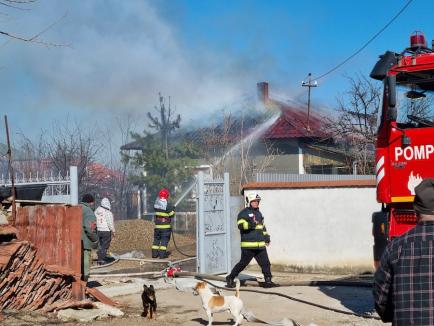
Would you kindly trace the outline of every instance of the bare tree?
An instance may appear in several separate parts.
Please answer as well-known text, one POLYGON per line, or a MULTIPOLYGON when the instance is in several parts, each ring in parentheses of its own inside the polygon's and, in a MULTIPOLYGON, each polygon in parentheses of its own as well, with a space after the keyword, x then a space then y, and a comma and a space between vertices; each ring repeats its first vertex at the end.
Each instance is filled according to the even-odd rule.
MULTIPOLYGON (((48 42, 42 39, 41 40, 41 36, 57 24, 66 17, 66 13, 56 21, 36 33, 35 33, 30 36, 22 36, 0 29, 0 34, 8 38, 18 40, 24 42, 35 43, 51 47, 60 47, 69 46, 71 45, 48 42)), ((31 10, 30 5, 37 2, 37 0, 0 0, 0 6, 3 6, 5 8, 17 11, 27 11, 31 10)), ((6 15, 5 13, 2 14, 6 15)))
POLYGON ((434 118, 433 111, 434 104, 433 97, 429 95, 425 97, 414 99, 410 99, 406 98, 401 101, 401 107, 399 120, 404 122, 408 122, 411 120, 407 117, 410 115, 425 119, 430 120, 434 118))
POLYGON ((18 153, 15 153, 15 160, 14 164, 16 173, 21 175, 26 178, 35 177, 39 173, 43 172, 49 164, 45 159, 44 161, 45 149, 43 139, 43 134, 42 132, 36 140, 31 139, 21 132, 22 133, 18 133, 17 145, 17 149, 18 153))
MULTIPOLYGON (((126 217, 127 213, 127 197, 132 189, 133 185, 128 178, 131 171, 131 165, 127 153, 123 152, 119 153, 118 146, 112 143, 113 135, 113 128, 111 127, 105 130, 103 139, 106 144, 106 152, 108 155, 108 162, 105 164, 113 171, 114 171, 117 177, 110 180, 111 184, 110 185, 112 196, 113 210, 115 216, 126 217)), ((128 113, 117 116, 114 120, 117 131, 120 136, 120 140, 123 145, 130 141, 131 132, 135 130, 138 124, 138 119, 129 113, 128 113)))
POLYGON ((58 122, 54 124, 49 134, 45 134, 43 140, 43 146, 45 150, 45 156, 51 163, 54 170, 64 176, 68 174, 70 166, 77 166, 78 172, 78 180, 80 192, 85 192, 90 190, 95 182, 91 180, 88 169, 91 163, 95 161, 97 154, 101 150, 101 145, 96 138, 93 130, 88 130, 76 123, 69 123, 68 120, 62 123, 58 122))
POLYGON ((253 132, 260 122, 260 118, 256 122, 248 121, 242 113, 240 117, 235 117, 230 113, 222 112, 222 116, 219 123, 215 124, 208 128, 204 128, 199 131, 201 147, 204 148, 202 152, 212 164, 214 174, 221 175, 226 171, 231 172, 231 193, 235 194, 239 194, 243 184, 250 181, 255 173, 264 172, 272 163, 278 153, 271 143, 267 142, 259 137, 262 135, 255 135, 253 132))
POLYGON ((376 85, 366 77, 361 75, 353 77, 347 77, 349 84, 349 89, 338 99, 337 116, 329 119, 326 124, 327 131, 332 133, 333 137, 341 143, 342 143, 347 153, 348 161, 347 163, 350 170, 352 164, 356 164, 359 173, 364 174, 372 173, 374 164, 374 148, 376 136, 376 117, 380 106, 381 94, 381 87, 376 85))
POLYGON ((176 129, 180 128, 180 124, 181 118, 179 114, 172 119, 175 112, 171 107, 170 96, 169 101, 168 108, 166 108, 165 102, 165 98, 159 92, 159 107, 155 106, 155 109, 159 115, 159 117, 152 116, 152 114, 148 111, 147 115, 150 120, 149 127, 155 130, 160 133, 161 139, 161 145, 167 159, 169 159, 168 139, 171 133, 176 129))

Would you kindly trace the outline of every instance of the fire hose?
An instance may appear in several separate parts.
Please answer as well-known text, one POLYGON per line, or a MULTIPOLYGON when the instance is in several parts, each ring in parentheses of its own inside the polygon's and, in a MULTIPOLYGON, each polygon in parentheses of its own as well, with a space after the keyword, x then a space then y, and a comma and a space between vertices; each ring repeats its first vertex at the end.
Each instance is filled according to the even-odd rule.
MULTIPOLYGON (((246 289, 242 288, 240 291, 279 296, 290 300, 302 303, 323 309, 347 315, 350 315, 362 318, 380 320, 380 317, 367 314, 360 314, 330 307, 294 297, 278 292, 262 291, 254 289, 246 289)), ((350 281, 343 281, 337 280, 335 281, 301 281, 281 282, 280 285, 284 287, 291 286, 335 286, 368 287, 372 287, 372 283, 368 282, 350 281)), ((219 286, 209 281, 210 280, 226 282, 225 278, 213 275, 203 274, 191 272, 177 272, 173 272, 173 277, 192 277, 206 282, 217 289, 222 289, 230 291, 234 291, 236 289, 219 286)), ((257 282, 251 281, 244 281, 244 285, 257 285, 257 282)), ((253 318, 257 319, 253 314, 253 318)))
MULTIPOLYGON (((152 278, 160 278, 164 277, 169 278, 193 277, 206 282, 217 289, 223 289, 229 291, 235 291, 235 289, 216 285, 210 281, 215 281, 226 282, 225 278, 220 276, 190 272, 181 271, 180 267, 175 265, 180 261, 169 263, 167 268, 159 272, 118 273, 113 274, 93 273, 91 277, 123 277, 146 276, 155 276, 152 278)), ((240 291, 279 296, 280 297, 309 305, 326 310, 367 319, 372 319, 381 320, 378 316, 357 313, 330 307, 290 296, 279 292, 265 291, 254 289, 248 289, 242 288, 240 291)), ((280 282, 280 286, 284 287, 295 286, 336 286, 359 287, 372 287, 372 283, 364 281, 332 280, 322 280, 314 281, 300 281, 280 282)), ((258 321, 278 325, 285 325, 284 321, 276 323, 261 320, 254 316, 252 312, 246 310, 245 314, 245 318, 250 321, 258 321)), ((244 286, 257 286, 259 282, 250 280, 242 281, 244 286)))
POLYGON ((186 257, 193 258, 191 257, 195 257, 195 255, 190 255, 186 254, 179 249, 176 243, 175 239, 175 235, 172 229, 171 233, 172 235, 172 239, 176 250, 182 255, 186 257))

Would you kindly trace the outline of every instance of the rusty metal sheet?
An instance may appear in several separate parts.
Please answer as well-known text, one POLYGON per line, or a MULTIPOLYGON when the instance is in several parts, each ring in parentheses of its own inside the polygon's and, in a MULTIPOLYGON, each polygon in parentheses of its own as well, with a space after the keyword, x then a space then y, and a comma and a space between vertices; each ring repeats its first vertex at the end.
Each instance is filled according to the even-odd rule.
POLYGON ((105 304, 113 306, 118 306, 118 303, 114 301, 106 296, 100 291, 96 288, 86 288, 86 293, 87 293, 99 301, 105 304))
POLYGON ((15 227, 8 225, 0 225, 0 235, 15 235, 17 233, 17 229, 15 227))
MULTIPOLYGON (((17 211, 17 216, 15 226, 18 231, 17 238, 21 240, 26 240, 33 244, 37 249, 38 255, 46 265, 54 265, 61 266, 75 274, 76 282, 73 283, 78 283, 81 275, 81 255, 82 210, 81 206, 49 205, 36 205, 32 206, 19 207, 17 211)), ((73 287, 77 286, 81 287, 83 285, 73 284, 73 287)), ((82 290, 76 292, 79 293, 85 292, 82 290)), ((74 298, 80 300, 84 298, 74 298)))

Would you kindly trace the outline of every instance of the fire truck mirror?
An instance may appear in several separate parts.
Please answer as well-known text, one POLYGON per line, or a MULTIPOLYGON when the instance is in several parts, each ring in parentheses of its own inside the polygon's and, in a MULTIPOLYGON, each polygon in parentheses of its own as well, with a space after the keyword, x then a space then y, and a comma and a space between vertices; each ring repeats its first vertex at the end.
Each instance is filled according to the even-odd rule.
POLYGON ((389 76, 385 78, 387 79, 386 80, 387 96, 388 102, 387 119, 390 121, 396 121, 397 117, 396 100, 396 76, 389 76))
POLYGON ((384 80, 387 75, 388 72, 391 67, 397 64, 397 57, 398 55, 393 52, 389 51, 386 51, 382 56, 381 54, 380 58, 374 67, 370 74, 370 77, 377 80, 384 80))
POLYGON ((396 107, 396 76, 388 76, 386 81, 387 85, 388 93, 388 104, 389 108, 393 108, 396 107))

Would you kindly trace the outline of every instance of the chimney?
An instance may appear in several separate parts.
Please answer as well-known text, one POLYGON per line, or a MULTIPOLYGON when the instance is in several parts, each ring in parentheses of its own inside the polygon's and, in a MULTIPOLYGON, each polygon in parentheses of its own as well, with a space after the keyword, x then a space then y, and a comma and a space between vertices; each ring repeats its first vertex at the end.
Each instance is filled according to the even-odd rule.
POLYGON ((268 82, 260 82, 256 84, 258 85, 257 86, 258 100, 264 104, 266 107, 269 103, 269 87, 268 82))

